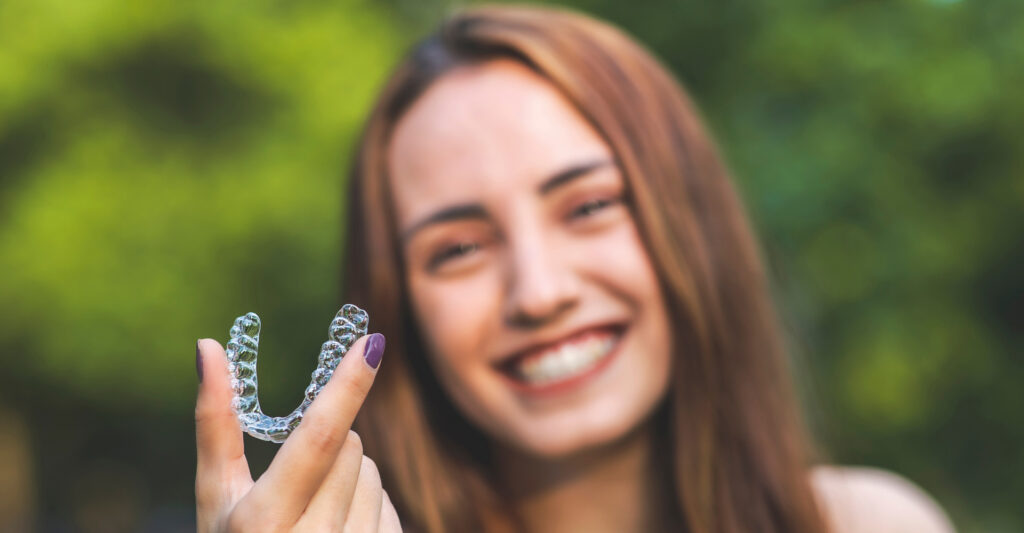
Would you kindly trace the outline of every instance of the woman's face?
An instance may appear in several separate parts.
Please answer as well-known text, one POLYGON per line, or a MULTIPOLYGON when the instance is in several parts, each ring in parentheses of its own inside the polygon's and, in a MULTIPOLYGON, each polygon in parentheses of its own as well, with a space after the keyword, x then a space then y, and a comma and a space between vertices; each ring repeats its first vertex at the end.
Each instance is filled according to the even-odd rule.
POLYGON ((667 391, 671 343, 666 307, 655 273, 626 202, 624 181, 605 142, 548 82, 517 62, 503 60, 458 69, 435 82, 412 106, 397 124, 389 149, 388 164, 411 301, 437 378, 460 410, 487 433, 520 451, 547 457, 557 457, 618 439, 641 423, 667 391))

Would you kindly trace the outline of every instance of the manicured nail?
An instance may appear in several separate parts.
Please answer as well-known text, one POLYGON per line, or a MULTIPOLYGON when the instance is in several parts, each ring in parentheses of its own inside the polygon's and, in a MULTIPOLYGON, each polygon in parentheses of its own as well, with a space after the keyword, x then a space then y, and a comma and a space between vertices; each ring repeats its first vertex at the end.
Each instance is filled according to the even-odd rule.
POLYGON ((373 333, 368 338, 364 352, 364 359, 371 368, 376 369, 380 364, 385 346, 385 336, 379 333, 373 333))
POLYGON ((197 339, 196 346, 196 370, 198 378, 198 382, 201 383, 203 378, 203 370, 202 357, 201 352, 199 346, 199 342, 197 339))

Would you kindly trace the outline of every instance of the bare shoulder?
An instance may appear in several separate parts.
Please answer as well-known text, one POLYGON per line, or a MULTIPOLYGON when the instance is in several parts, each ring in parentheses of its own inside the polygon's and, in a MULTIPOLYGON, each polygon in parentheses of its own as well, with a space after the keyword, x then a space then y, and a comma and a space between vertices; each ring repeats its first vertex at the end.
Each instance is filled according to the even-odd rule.
POLYGON ((884 470, 860 467, 819 466, 812 469, 810 476, 812 486, 833 533, 951 533, 955 531, 951 522, 939 505, 919 487, 903 477, 884 470))

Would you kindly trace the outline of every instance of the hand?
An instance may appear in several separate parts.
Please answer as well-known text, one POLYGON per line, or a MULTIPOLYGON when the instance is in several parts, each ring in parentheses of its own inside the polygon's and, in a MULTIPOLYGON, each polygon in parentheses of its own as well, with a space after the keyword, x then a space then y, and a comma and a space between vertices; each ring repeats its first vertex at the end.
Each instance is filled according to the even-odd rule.
POLYGON ((385 533, 402 532, 398 517, 382 485, 374 462, 364 456, 360 440, 350 427, 374 380, 376 371, 362 358, 369 336, 364 336, 352 346, 317 399, 309 406, 301 423, 281 447, 266 472, 254 483, 244 454, 243 435, 237 419, 230 407, 231 395, 225 350, 213 339, 201 339, 197 345, 197 364, 202 375, 195 412, 198 461, 196 480, 197 528, 200 533, 283 531, 323 531, 385 533))

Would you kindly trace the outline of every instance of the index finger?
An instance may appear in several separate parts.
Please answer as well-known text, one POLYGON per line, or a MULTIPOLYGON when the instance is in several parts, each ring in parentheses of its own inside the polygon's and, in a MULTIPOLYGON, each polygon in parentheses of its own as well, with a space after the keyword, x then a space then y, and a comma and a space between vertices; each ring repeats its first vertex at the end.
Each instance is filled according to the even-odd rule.
POLYGON ((297 520, 333 465, 351 426, 373 382, 383 354, 385 340, 383 334, 375 333, 359 339, 342 359, 330 380, 321 393, 306 411, 302 421, 285 443, 251 493, 260 502, 260 493, 269 492, 283 506, 277 510, 297 520))

